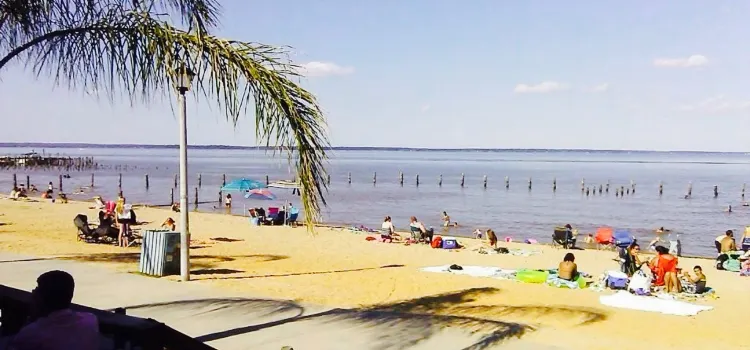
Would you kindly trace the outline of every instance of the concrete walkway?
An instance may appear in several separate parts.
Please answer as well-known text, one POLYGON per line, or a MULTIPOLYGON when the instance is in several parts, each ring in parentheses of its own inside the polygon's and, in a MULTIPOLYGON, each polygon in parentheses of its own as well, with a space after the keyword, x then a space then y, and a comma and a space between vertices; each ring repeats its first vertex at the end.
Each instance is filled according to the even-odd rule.
POLYGON ((456 327, 447 327, 440 322, 447 322, 445 318, 391 312, 387 310, 374 311, 334 309, 280 300, 261 299, 227 293, 217 289, 195 283, 182 283, 118 272, 90 263, 43 259, 0 252, 0 284, 31 291, 38 275, 49 270, 63 270, 72 274, 76 281, 75 303, 102 309, 126 308, 129 315, 155 319, 193 337, 199 338, 217 349, 279 349, 286 344, 296 349, 532 349, 546 350, 559 348, 540 345, 509 336, 519 331, 513 324, 499 323, 492 331, 471 333, 456 327), (510 338, 502 343, 496 339, 510 338))

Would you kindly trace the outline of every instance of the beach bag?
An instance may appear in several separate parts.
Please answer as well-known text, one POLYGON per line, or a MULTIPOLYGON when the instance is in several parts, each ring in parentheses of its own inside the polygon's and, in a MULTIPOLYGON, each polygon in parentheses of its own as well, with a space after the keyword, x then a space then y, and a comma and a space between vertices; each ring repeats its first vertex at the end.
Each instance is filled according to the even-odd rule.
POLYGON ((650 292, 651 284, 651 280, 644 272, 639 270, 634 274, 629 283, 627 289, 639 295, 648 295, 650 292))
POLYGON ((627 275, 621 272, 617 271, 608 271, 607 276, 606 282, 606 286, 611 289, 626 289, 628 284, 628 279, 627 275))
POLYGON ((442 239, 442 248, 445 249, 456 249, 458 248, 458 244, 455 238, 444 238, 446 239, 442 239))
POLYGON ((443 243, 442 239, 443 238, 439 236, 435 236, 431 243, 431 247, 434 248, 442 248, 443 243))
POLYGON ((729 256, 726 254, 722 254, 717 257, 716 264, 715 266, 717 270, 724 270, 724 262, 728 260, 729 260, 729 256))

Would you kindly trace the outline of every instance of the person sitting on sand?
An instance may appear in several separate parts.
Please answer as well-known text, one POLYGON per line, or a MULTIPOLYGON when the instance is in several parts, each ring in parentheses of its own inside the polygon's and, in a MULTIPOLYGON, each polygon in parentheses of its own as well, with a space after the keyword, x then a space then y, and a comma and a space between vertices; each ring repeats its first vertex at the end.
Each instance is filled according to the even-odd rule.
POLYGON ((59 192, 58 195, 58 202, 63 204, 67 204, 68 203, 68 199, 66 194, 61 192, 59 192))
POLYGON ((458 226, 458 223, 456 222, 451 222, 450 217, 445 210, 442 214, 443 222, 443 226, 445 227, 458 226))
POLYGON ((657 257, 653 258, 649 265, 656 279, 654 285, 657 286, 665 286, 667 293, 679 293, 681 289, 677 272, 678 259, 669 253, 669 251, 666 247, 660 246, 656 246, 655 250, 657 251, 657 257))
POLYGON ((692 293, 697 294, 702 294, 706 292, 706 277, 703 273, 701 266, 696 265, 693 270, 696 276, 694 277, 691 276, 688 271, 684 271, 683 275, 687 283, 692 284, 693 287, 686 288, 692 292, 692 293))
POLYGON ((390 216, 386 216, 383 223, 381 225, 381 238, 384 242, 386 241, 391 242, 394 240, 398 240, 400 237, 396 232, 390 216))
POLYGON ((626 253, 624 257, 624 261, 622 263, 622 271, 630 277, 634 275, 636 271, 640 270, 643 263, 640 258, 638 254, 640 253, 640 247, 637 243, 633 243, 626 248, 626 253))
POLYGON ((498 239, 495 233, 492 229, 488 229, 486 232, 487 237, 489 245, 493 248, 497 248, 497 243, 498 239))
POLYGON ((14 200, 19 198, 20 191, 19 191, 18 187, 13 187, 10 193, 9 198, 14 200))
POLYGON ((588 234, 584 241, 585 244, 594 244, 595 242, 595 238, 594 240, 593 234, 588 234))
POLYGON ((161 228, 166 229, 172 231, 176 231, 176 225, 174 220, 170 217, 169 217, 161 224, 161 228))
POLYGON ((428 229, 419 221, 417 219, 415 216, 410 216, 410 227, 414 229, 419 231, 422 237, 415 237, 422 241, 431 242, 433 238, 434 231, 432 228, 428 229))
POLYGON ((558 278, 566 280, 571 281, 575 280, 578 276, 577 266, 575 263, 575 258, 573 253, 567 253, 564 257, 563 261, 559 264, 558 269, 558 278))
POLYGON ((32 184, 30 184, 29 189, 29 191, 33 193, 38 192, 38 190, 36 186, 32 184))
POLYGON ((180 212, 180 204, 178 202, 174 202, 171 207, 171 210, 174 212, 180 212))
POLYGON ((720 254, 725 254, 732 251, 736 251, 736 245, 733 234, 733 230, 726 230, 725 235, 717 237, 715 244, 720 254))

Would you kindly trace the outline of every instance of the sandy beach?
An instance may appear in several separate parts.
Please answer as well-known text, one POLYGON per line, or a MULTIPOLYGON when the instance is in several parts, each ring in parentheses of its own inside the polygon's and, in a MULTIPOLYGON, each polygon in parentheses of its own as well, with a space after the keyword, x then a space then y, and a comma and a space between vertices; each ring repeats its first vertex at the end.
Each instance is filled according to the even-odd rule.
MULTIPOLYGON (((543 245, 501 244, 506 247, 540 251, 533 256, 483 255, 469 249, 482 243, 469 239, 460 239, 461 243, 469 248, 457 251, 434 249, 421 245, 390 244, 364 240, 366 235, 338 229, 318 228, 313 236, 303 228, 250 226, 246 218, 210 213, 191 213, 193 282, 256 296, 289 299, 301 302, 350 308, 381 309, 447 316, 446 327, 482 327, 482 323, 507 324, 523 331, 514 333, 522 338, 563 348, 611 349, 620 347, 627 342, 628 348, 649 347, 672 348, 696 347, 750 348, 750 343, 736 333, 746 321, 742 311, 750 307, 750 278, 742 278, 736 273, 714 270, 711 260, 680 258, 681 267, 704 266, 710 287, 715 288, 717 298, 704 298, 695 302, 715 307, 692 318, 613 308, 599 304, 599 297, 612 291, 573 290, 501 280, 422 272, 421 267, 451 264, 490 266, 510 269, 525 268, 555 268, 566 251, 543 245)), ((47 202, 19 202, 2 199, 0 203, 0 251, 27 254, 41 257, 88 262, 109 266, 120 271, 136 271, 140 248, 119 248, 107 245, 77 242, 72 218, 81 212, 94 221, 97 212, 86 203, 54 204, 47 202)), ((575 250, 576 260, 580 270, 596 276, 607 270, 617 270, 612 251, 575 250)), ((140 228, 157 228, 166 217, 179 217, 166 209, 137 208, 138 220, 150 222, 140 228)), ((706 238, 706 244, 712 244, 714 235, 706 238)), ((177 282, 179 276, 164 277, 177 282)), ((405 227, 405 223, 396 222, 396 227, 405 227)))

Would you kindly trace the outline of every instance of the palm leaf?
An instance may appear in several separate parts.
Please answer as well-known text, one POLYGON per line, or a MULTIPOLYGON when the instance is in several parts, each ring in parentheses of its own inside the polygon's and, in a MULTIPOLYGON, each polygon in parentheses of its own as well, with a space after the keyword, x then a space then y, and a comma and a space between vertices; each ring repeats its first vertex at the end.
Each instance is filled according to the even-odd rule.
POLYGON ((296 83, 298 68, 289 61, 286 49, 253 43, 226 40, 209 35, 204 26, 215 24, 215 10, 219 7, 211 0, 174 0, 130 2, 111 0, 33 1, 25 6, 16 0, 0 0, 0 36, 4 37, 0 45, 7 53, 0 60, 0 70, 15 57, 22 56, 35 73, 53 76, 57 84, 65 84, 69 87, 102 91, 113 100, 117 91, 125 94, 132 104, 139 100, 148 103, 172 90, 171 79, 177 66, 187 62, 197 74, 194 91, 197 96, 212 100, 235 126, 251 105, 254 109, 258 142, 286 150, 292 163, 291 152, 296 151, 295 164, 300 182, 302 202, 309 230, 318 217, 320 204, 324 204, 326 150, 329 146, 324 118, 314 96, 296 83), (190 21, 198 28, 191 31, 178 28, 166 20, 156 9, 179 11, 181 19, 190 21), (53 16, 42 20, 42 15, 53 16))

